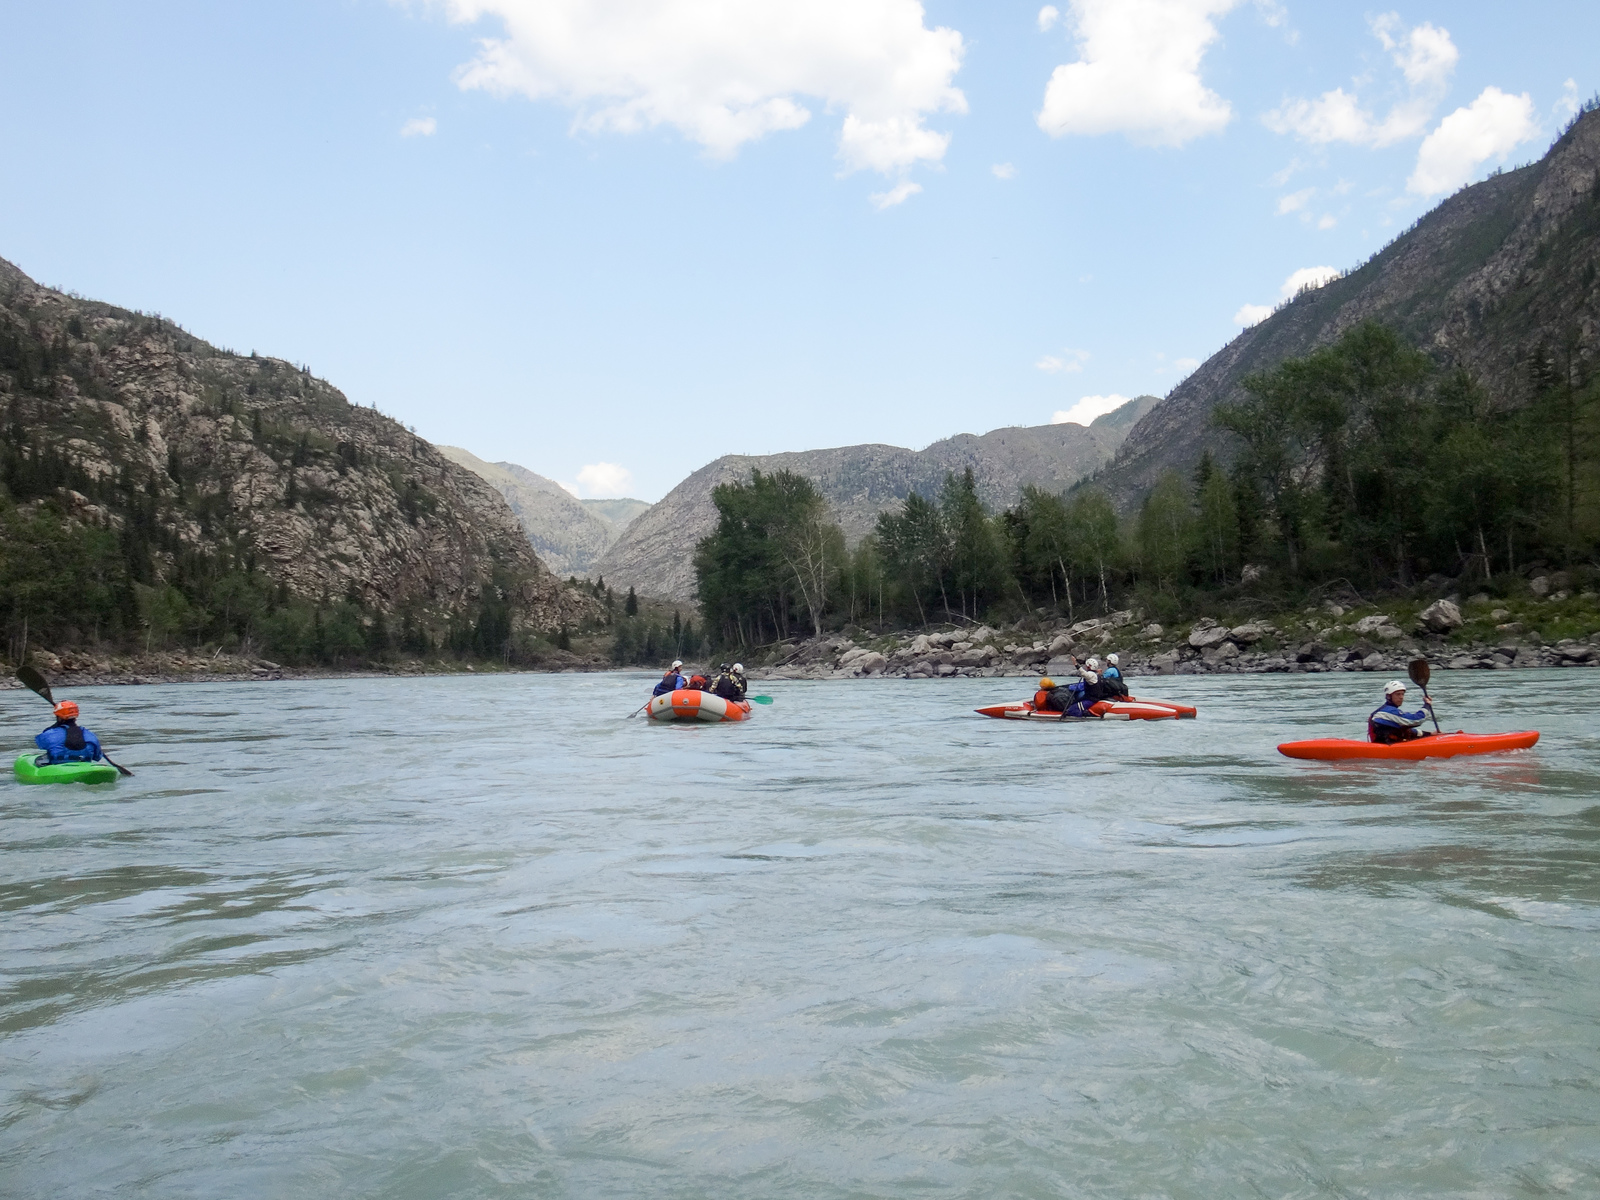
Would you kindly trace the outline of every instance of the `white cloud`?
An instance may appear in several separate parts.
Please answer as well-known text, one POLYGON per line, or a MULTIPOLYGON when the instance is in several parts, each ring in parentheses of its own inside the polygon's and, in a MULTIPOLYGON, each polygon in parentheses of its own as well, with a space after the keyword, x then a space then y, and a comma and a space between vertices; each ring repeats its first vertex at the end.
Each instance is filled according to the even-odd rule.
POLYGON ((1575 79, 1569 78, 1564 82, 1562 94, 1551 110, 1558 116, 1565 117, 1575 116, 1579 111, 1581 106, 1575 79))
POLYGON ((1278 215, 1284 215, 1304 209, 1314 195, 1317 190, 1313 187, 1304 189, 1295 193, 1280 198, 1276 210, 1278 215))
POLYGON ((437 121, 434 117, 411 118, 403 124, 400 131, 400 136, 408 138, 418 136, 426 137, 431 136, 437 131, 437 121))
POLYGON ((591 498, 612 498, 625 496, 634 484, 631 470, 617 464, 601 462, 582 466, 577 475, 578 489, 585 496, 591 498))
POLYGON ((1053 5, 1045 5, 1040 9, 1037 17, 1039 30, 1047 33, 1058 21, 1060 17, 1060 11, 1053 5))
POLYGON ((575 485, 565 481, 557 481, 559 486, 575 498, 582 498, 580 494, 579 488, 575 485))
POLYGON ((1280 288, 1280 298, 1284 300, 1292 299, 1303 290, 1319 288, 1340 275, 1340 270, 1331 266, 1314 266, 1297 270, 1288 276, 1280 288))
POLYGON ((441 0, 458 23, 494 17, 503 26, 503 36, 482 39, 477 57, 457 73, 460 87, 558 102, 575 110, 574 130, 629 133, 669 125, 719 159, 733 157, 747 142, 804 125, 812 114, 802 101, 809 98, 844 114, 838 150, 846 172, 864 168, 890 172, 941 159, 950 139, 922 125, 930 113, 967 111, 965 97, 953 84, 966 46, 959 31, 926 27, 920 0, 810 0, 806 3, 714 3, 690 0, 441 0))
POLYGON ((1197 368, 1200 364, 1200 360, 1190 357, 1182 357, 1174 361, 1174 365, 1180 370, 1186 373, 1190 372, 1197 368))
POLYGON ((1337 225, 1337 218, 1330 214, 1325 214, 1317 221, 1316 226, 1318 230, 1325 230, 1333 228, 1337 225))
POLYGON ((1177 146, 1197 137, 1221 131, 1233 117, 1229 103, 1202 83, 1199 71, 1204 52, 1219 35, 1213 20, 1233 8, 1238 0, 1071 0, 1070 9, 1080 53, 1079 61, 1058 66, 1050 78, 1037 123, 1049 135, 1122 133, 1140 143, 1177 146))
POLYGON ((1460 55, 1447 30, 1425 23, 1403 31, 1398 14, 1390 13, 1371 19, 1370 27, 1405 80, 1406 93, 1381 120, 1361 105, 1358 95, 1336 88, 1314 100, 1292 99, 1262 117, 1265 125, 1277 133, 1291 133, 1312 144, 1345 143, 1378 147, 1389 146, 1422 134, 1442 98, 1460 55))
POLYGON ((1046 355, 1035 364, 1036 369, 1052 374, 1067 374, 1080 372, 1091 356, 1088 351, 1080 349, 1066 349, 1059 355, 1046 355))
MULTIPOLYGON (((1340 276, 1340 270, 1331 266, 1314 266, 1299 269, 1291 273, 1284 281, 1279 290, 1280 302, 1288 302, 1304 290, 1318 288, 1340 276)), ((1271 316, 1274 311, 1272 306, 1246 303, 1238 309, 1233 318, 1234 323, 1246 327, 1256 324, 1271 316)))
POLYGON ((1086 426, 1099 417, 1115 410, 1128 402, 1128 397, 1113 393, 1105 396, 1096 395, 1083 397, 1069 409, 1055 412, 1052 417, 1051 424, 1075 423, 1086 426))
POLYGON ((907 199, 923 190, 920 184, 909 181, 902 181, 886 192, 869 194, 869 200, 878 210, 882 211, 902 203, 907 199))
POLYGON ((1489 86, 1468 106, 1459 108, 1444 118, 1419 148, 1417 165, 1407 184, 1408 191, 1423 197, 1450 192, 1468 182, 1481 165, 1491 160, 1503 161, 1512 149, 1538 135, 1532 99, 1527 93, 1515 96, 1489 86))
POLYGON ((1016 177, 1017 171, 1013 164, 1009 163, 994 164, 990 169, 996 178, 1003 180, 1010 180, 1016 177))

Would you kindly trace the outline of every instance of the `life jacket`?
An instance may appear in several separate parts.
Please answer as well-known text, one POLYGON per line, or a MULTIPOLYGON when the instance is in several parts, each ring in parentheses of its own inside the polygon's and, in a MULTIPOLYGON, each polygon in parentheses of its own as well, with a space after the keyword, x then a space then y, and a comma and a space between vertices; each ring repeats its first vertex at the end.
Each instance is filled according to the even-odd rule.
POLYGON ((1420 735, 1412 728, 1377 722, 1374 717, 1387 706, 1381 706, 1369 714, 1368 727, 1369 741, 1376 744, 1390 745, 1414 739, 1420 735))
POLYGON ((99 741, 91 732, 77 725, 75 721, 58 721, 37 736, 34 743, 47 752, 46 756, 49 762, 94 761, 100 757, 99 741), (58 730, 60 735, 60 741, 54 736, 58 730))
POLYGON ((719 674, 713 689, 714 694, 726 700, 741 700, 744 695, 744 689, 736 677, 730 672, 719 674))
POLYGON ((688 686, 690 690, 706 691, 708 687, 708 681, 706 676, 699 674, 694 674, 689 680, 688 686))

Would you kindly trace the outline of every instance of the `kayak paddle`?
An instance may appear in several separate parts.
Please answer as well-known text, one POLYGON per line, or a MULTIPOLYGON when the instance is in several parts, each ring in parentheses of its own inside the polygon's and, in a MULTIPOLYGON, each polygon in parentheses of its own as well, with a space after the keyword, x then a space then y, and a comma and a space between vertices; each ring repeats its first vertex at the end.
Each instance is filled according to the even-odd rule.
MULTIPOLYGON (((31 665, 24 665, 16 671, 16 678, 26 687, 54 706, 54 701, 50 686, 39 671, 31 665)), ((101 757, 124 777, 132 777, 132 772, 109 758, 102 749, 101 757)))
POLYGON ((1440 732, 1440 727, 1431 705, 1431 698, 1428 694, 1427 685, 1431 676, 1431 668, 1426 659, 1419 658, 1408 663, 1408 673, 1412 681, 1422 688, 1430 716, 1433 720, 1436 733, 1440 732))

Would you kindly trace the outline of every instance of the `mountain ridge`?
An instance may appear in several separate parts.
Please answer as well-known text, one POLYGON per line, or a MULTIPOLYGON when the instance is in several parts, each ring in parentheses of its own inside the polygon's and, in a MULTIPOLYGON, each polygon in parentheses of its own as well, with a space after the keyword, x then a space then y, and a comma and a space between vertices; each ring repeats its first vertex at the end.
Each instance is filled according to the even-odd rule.
POLYGON ((1304 291, 1214 353, 1134 426, 1109 465, 1086 482, 1106 489, 1122 512, 1130 511, 1166 470, 1188 471, 1207 449, 1225 459, 1233 452, 1230 438, 1209 426, 1215 405, 1240 396, 1244 377, 1332 343, 1356 324, 1370 319, 1390 326, 1442 364, 1470 369, 1504 404, 1526 404, 1534 389, 1530 364, 1549 355, 1549 344, 1571 326, 1589 356, 1600 341, 1595 266, 1600 236, 1600 111, 1581 112, 1538 161, 1463 188, 1440 203, 1364 263, 1319 288, 1304 291))
POLYGON ((880 443, 763 455, 725 455, 697 470, 636 519, 594 567, 614 586, 633 586, 643 593, 686 602, 695 596, 694 545, 715 528, 716 514, 710 493, 719 484, 749 477, 750 470, 793 471, 814 481, 827 499, 849 543, 854 544, 873 529, 878 513, 894 507, 913 491, 930 496, 936 493, 946 474, 973 468, 980 497, 993 509, 1013 504, 1028 483, 1061 492, 1108 460, 1127 433, 1128 405, 1138 414, 1150 410, 1158 398, 1141 395, 1086 427, 1072 423, 1005 427, 980 435, 961 433, 917 451, 880 443), (1123 423, 1107 419, 1121 413, 1123 423))

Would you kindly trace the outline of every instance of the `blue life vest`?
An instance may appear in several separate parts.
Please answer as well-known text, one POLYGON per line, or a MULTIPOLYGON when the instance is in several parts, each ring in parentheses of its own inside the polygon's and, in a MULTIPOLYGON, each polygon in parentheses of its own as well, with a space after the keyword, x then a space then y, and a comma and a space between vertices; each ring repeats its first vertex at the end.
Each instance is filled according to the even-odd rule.
POLYGON ((652 695, 658 696, 687 687, 687 683, 681 674, 674 672, 667 675, 655 686, 652 695))
POLYGON ((49 763, 98 761, 102 756, 101 748, 97 737, 90 731, 74 723, 59 722, 36 735, 35 742, 37 747, 47 753, 49 763))

